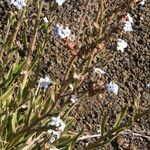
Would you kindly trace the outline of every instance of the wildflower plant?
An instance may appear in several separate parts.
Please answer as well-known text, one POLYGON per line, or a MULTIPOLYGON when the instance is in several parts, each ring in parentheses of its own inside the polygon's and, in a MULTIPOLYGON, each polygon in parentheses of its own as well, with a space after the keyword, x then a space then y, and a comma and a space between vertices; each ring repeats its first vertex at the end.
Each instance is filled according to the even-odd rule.
MULTIPOLYGON (((43 0, 28 0, 24 1, 19 0, 9 1, 7 0, 8 4, 12 4, 17 8, 16 13, 9 13, 8 16, 7 22, 4 26, 4 33, 0 40, 0 77, 1 75, 0 84, 0 149, 24 149, 36 149, 37 143, 41 147, 48 147, 48 149, 71 149, 85 130, 81 127, 80 132, 72 132, 71 127, 75 118, 70 116, 70 112, 75 106, 80 105, 81 101, 86 98, 90 98, 98 93, 103 93, 100 88, 97 89, 83 90, 83 84, 85 84, 89 74, 94 71, 97 74, 105 74, 103 69, 112 59, 106 51, 104 44, 109 33, 111 33, 110 28, 110 19, 121 12, 120 7, 114 10, 111 15, 106 15, 104 9, 104 0, 99 0, 99 4, 98 11, 91 30, 91 33, 85 32, 84 45, 76 49, 75 51, 71 50, 67 69, 65 71, 65 75, 58 80, 56 80, 47 74, 43 78, 40 74, 41 60, 46 49, 47 45, 51 43, 51 38, 52 32, 56 32, 57 35, 63 39, 67 39, 71 33, 70 27, 64 27, 56 22, 56 18, 53 8, 50 14, 44 19, 42 15, 42 8, 45 7, 43 0), (35 7, 35 21, 32 29, 31 27, 29 13, 30 4, 35 7), (25 57, 20 56, 19 51, 22 46, 25 53, 25 57), (97 56, 101 58, 100 62, 93 63, 93 59, 97 56), (19 38, 20 40, 21 46, 17 45, 19 38), (104 62, 104 58, 109 61, 104 62), (81 59, 81 63, 76 63, 81 59)), ((140 113, 138 112, 135 116, 124 123, 121 122, 124 119, 127 112, 127 107, 125 107, 120 114, 112 130, 105 131, 106 118, 103 119, 101 125, 101 137, 92 144, 87 146, 85 149, 91 149, 105 144, 109 142, 119 134, 123 129, 131 126, 133 122, 149 112, 149 110, 140 113)), ((110 83, 108 86, 110 92, 118 93, 118 88, 116 84, 110 83)), ((66 1, 62 0, 56 0, 57 5, 61 5, 66 1)))

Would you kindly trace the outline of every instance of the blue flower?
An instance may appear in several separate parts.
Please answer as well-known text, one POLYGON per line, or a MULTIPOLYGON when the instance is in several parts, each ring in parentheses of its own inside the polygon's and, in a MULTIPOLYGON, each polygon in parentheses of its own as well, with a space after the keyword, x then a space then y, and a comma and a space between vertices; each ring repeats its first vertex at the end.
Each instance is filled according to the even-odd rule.
POLYGON ((61 118, 60 117, 60 116, 56 117, 52 117, 51 120, 51 124, 50 122, 51 125, 56 127, 58 130, 59 131, 63 131, 66 125, 65 124, 61 118))
POLYGON ((118 85, 112 82, 110 82, 110 83, 106 85, 108 92, 113 93, 116 95, 118 94, 119 87, 118 86, 118 85))
POLYGON ((64 26, 60 25, 57 23, 55 27, 55 34, 59 36, 59 37, 63 39, 69 37, 71 33, 71 31, 68 27, 64 28, 62 27, 64 26))
POLYGON ((125 24, 123 29, 125 30, 123 31, 129 32, 133 31, 131 22, 129 21, 125 21, 125 24))
POLYGON ((26 4, 25 0, 7 0, 8 4, 12 4, 13 5, 18 9, 20 10, 21 9, 26 6, 26 4))
POLYGON ((42 88, 47 89, 50 83, 51 85, 52 83, 53 82, 49 79, 50 78, 46 76, 45 78, 40 78, 39 83, 39 87, 42 88))

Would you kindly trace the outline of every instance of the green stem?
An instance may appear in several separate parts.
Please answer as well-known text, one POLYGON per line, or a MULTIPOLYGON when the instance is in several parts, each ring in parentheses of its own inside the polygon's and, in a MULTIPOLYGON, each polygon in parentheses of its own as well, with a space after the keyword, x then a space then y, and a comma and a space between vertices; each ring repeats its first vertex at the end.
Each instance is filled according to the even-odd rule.
POLYGON ((135 121, 136 121, 142 117, 149 114, 150 113, 150 109, 148 109, 144 111, 141 113, 137 114, 132 118, 134 119, 130 119, 124 123, 122 123, 119 127, 115 128, 114 128, 111 130, 107 132, 106 133, 106 134, 102 136, 96 141, 88 146, 87 149, 92 149, 103 145, 109 142, 110 141, 111 141, 122 131, 127 128, 131 127, 135 121))

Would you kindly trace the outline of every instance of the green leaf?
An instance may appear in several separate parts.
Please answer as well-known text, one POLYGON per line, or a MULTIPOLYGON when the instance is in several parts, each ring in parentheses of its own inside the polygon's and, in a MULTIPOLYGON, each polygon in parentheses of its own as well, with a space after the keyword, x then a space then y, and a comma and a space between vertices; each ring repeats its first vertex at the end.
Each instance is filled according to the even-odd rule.
POLYGON ((58 141, 55 146, 57 146, 59 148, 66 148, 67 146, 67 149, 72 149, 72 148, 74 144, 77 140, 83 133, 84 129, 80 130, 82 131, 78 131, 80 132, 76 134, 78 135, 70 135, 72 134, 65 136, 64 136, 58 140, 58 141))
POLYGON ((18 74, 20 74, 23 68, 26 63, 26 61, 21 62, 20 63, 18 59, 14 65, 13 65, 12 69, 10 69, 6 77, 6 79, 1 85, 1 87, 9 88, 7 87, 14 81, 18 74))
POLYGON ((10 96, 12 94, 13 90, 14 89, 16 85, 14 85, 8 89, 5 93, 0 96, 0 98, 2 102, 2 103, 5 107, 6 104, 6 101, 10 96))
POLYGON ((28 31, 29 33, 28 28, 27 20, 25 20, 24 23, 25 27, 24 32, 22 36, 22 38, 25 49, 27 49, 29 44, 27 34, 28 31))
POLYGON ((62 134, 65 134, 70 128, 75 119, 73 118, 66 126, 62 134))
POLYGON ((52 102, 51 99, 51 95, 49 95, 49 96, 45 101, 44 106, 44 110, 43 108, 41 114, 43 114, 43 115, 50 111, 52 102))
POLYGON ((5 149, 13 149, 13 147, 19 143, 24 134, 25 133, 20 133, 20 134, 16 136, 15 133, 13 136, 12 134, 11 141, 7 144, 5 149))
POLYGON ((67 147, 71 144, 72 140, 71 136, 66 136, 68 137, 63 137, 59 139, 55 146, 57 146, 59 148, 63 148, 67 146, 67 147))
POLYGON ((129 107, 125 106, 122 110, 122 111, 118 116, 116 121, 113 127, 116 128, 118 128, 119 127, 127 112, 127 108, 129 107))
POLYGON ((73 146, 79 137, 83 134, 84 130, 84 128, 82 128, 82 130, 74 137, 70 146, 70 149, 74 148, 73 147, 73 146))
POLYGON ((13 51, 13 53, 19 49, 18 47, 14 47, 10 49, 9 48, 9 53, 7 54, 11 54, 13 51))
POLYGON ((103 118, 102 117, 101 126, 101 135, 102 137, 105 132, 105 128, 107 119, 107 116, 105 114, 103 118))
POLYGON ((17 125, 17 111, 15 111, 12 116, 12 123, 11 121, 12 125, 12 130, 14 133, 17 125))

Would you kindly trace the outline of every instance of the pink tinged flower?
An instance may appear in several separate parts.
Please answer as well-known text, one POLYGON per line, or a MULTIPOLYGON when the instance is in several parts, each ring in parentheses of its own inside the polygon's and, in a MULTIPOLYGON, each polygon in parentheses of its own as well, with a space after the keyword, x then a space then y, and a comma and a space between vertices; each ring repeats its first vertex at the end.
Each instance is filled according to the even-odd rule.
POLYGON ((42 88, 47 89, 50 84, 52 84, 52 82, 49 78, 49 77, 46 76, 45 78, 40 78, 39 83, 39 87, 42 88))
POLYGON ((64 0, 56 0, 56 3, 60 6, 66 1, 64 0))
POLYGON ((119 39, 118 38, 117 46, 117 50, 122 51, 120 52, 124 52, 124 49, 127 48, 128 45, 127 42, 123 41, 125 40, 119 39))
POLYGON ((125 30, 123 31, 129 32, 133 31, 131 22, 129 21, 125 21, 125 24, 123 29, 125 30))
POLYGON ((69 38, 70 34, 71 36, 71 31, 68 27, 64 28, 62 27, 64 26, 60 25, 57 23, 55 27, 55 31, 56 35, 58 35, 60 38, 65 39, 65 38, 69 38))
POLYGON ((76 95, 72 95, 70 101, 73 103, 75 103, 78 99, 76 95))
POLYGON ((118 94, 119 86, 116 84, 112 82, 110 82, 110 83, 106 85, 106 87, 108 91, 108 92, 113 93, 116 95, 118 94))

